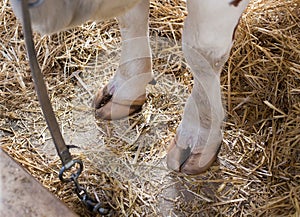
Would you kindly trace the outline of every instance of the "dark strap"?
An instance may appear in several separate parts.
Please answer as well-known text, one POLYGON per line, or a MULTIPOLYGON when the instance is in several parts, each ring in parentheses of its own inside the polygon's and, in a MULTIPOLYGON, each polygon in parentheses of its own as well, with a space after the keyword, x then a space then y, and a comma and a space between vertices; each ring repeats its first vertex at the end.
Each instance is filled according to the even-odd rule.
POLYGON ((22 19, 23 29, 25 37, 25 42, 27 49, 31 71, 37 94, 42 110, 50 132, 54 142, 57 152, 61 160, 63 165, 59 173, 59 177, 61 181, 66 182, 73 182, 75 185, 75 191, 80 200, 84 203, 88 210, 99 214, 104 215, 108 214, 109 210, 104 207, 102 203, 89 196, 87 190, 78 183, 78 178, 81 173, 83 169, 83 162, 79 159, 73 159, 69 151, 68 147, 65 143, 61 133, 54 113, 52 107, 48 94, 46 86, 37 60, 36 51, 34 45, 32 33, 30 16, 28 7, 34 7, 40 4, 43 0, 38 0, 34 3, 28 4, 28 0, 19 0, 22 19), (71 174, 71 176, 66 178, 64 177, 64 173, 77 165, 78 166, 77 171, 71 174))
POLYGON ((54 113, 49 99, 48 94, 41 70, 38 63, 32 35, 31 22, 28 7, 27 0, 21 0, 22 7, 21 7, 21 13, 23 25, 23 29, 25 37, 25 41, 29 58, 30 68, 31 68, 32 76, 39 101, 46 121, 50 132, 54 142, 57 152, 61 160, 63 165, 65 165, 72 160, 71 155, 65 143, 61 133, 54 113))

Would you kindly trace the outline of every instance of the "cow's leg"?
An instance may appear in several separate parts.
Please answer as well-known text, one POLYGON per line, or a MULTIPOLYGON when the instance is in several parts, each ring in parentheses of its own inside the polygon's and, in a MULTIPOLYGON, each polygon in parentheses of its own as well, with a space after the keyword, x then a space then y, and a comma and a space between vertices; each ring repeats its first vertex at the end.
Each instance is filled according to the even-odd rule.
POLYGON ((118 18, 121 31, 122 41, 122 47, 120 63, 115 75, 107 85, 97 93, 94 101, 94 105, 96 109, 96 116, 102 119, 120 119, 140 110, 146 99, 146 85, 152 80, 151 59, 151 53, 149 44, 148 29, 149 0, 142 0, 140 3, 124 15, 118 18))
POLYGON ((167 163, 169 168, 189 174, 197 174, 203 172, 214 162, 222 140, 221 126, 224 117, 224 113, 221 100, 220 83, 220 73, 222 68, 228 57, 232 44, 232 40, 235 28, 241 15, 249 1, 247 0, 236 0, 232 1, 224 0, 187 0, 188 14, 185 24, 183 34, 183 50, 187 61, 193 73, 194 81, 194 86, 191 94, 186 103, 182 121, 178 127, 176 137, 171 144, 169 150, 167 158, 167 163))

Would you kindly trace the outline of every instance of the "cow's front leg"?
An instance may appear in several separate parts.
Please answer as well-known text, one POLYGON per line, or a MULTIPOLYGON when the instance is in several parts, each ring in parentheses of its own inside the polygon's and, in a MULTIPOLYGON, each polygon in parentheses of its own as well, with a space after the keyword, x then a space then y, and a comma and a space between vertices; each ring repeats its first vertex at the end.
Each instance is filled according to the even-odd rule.
POLYGON ((122 47, 120 64, 114 76, 106 86, 97 93, 94 101, 94 105, 96 109, 96 117, 107 120, 123 118, 140 110, 146 99, 146 86, 152 79, 151 53, 149 44, 148 29, 149 0, 144 0, 124 15, 118 18, 121 31, 122 41, 122 47))
POLYGON ((182 121, 178 127, 176 137, 171 144, 169 150, 167 158, 167 163, 169 168, 189 174, 197 174, 204 171, 215 161, 222 139, 221 127, 224 115, 221 99, 220 84, 220 73, 222 68, 228 57, 232 43, 233 34, 234 30, 243 11, 248 4, 248 0, 239 1, 215 0, 187 0, 189 15, 186 20, 183 35, 183 50, 187 61, 193 73, 194 81, 194 86, 191 94, 187 101, 184 112, 182 121))

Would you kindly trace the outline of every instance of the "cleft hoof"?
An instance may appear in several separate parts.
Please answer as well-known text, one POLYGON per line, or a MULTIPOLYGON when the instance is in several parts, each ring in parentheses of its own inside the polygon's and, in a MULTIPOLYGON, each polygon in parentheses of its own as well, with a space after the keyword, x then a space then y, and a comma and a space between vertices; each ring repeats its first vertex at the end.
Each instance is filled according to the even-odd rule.
POLYGON ((190 175, 196 175, 205 172, 213 163, 216 160, 220 145, 219 147, 218 145, 218 149, 208 147, 204 149, 198 153, 193 153, 190 148, 184 149, 180 147, 178 147, 176 143, 176 139, 175 139, 171 142, 167 156, 167 164, 168 168, 178 172, 181 172, 190 175))
POLYGON ((127 100, 123 102, 119 102, 116 100, 114 100, 113 94, 109 93, 107 86, 103 87, 105 88, 99 90, 96 95, 93 104, 94 109, 95 107, 95 116, 98 118, 105 120, 116 120, 124 118, 134 114, 134 113, 139 112, 142 108, 142 107, 146 100, 146 96, 145 94, 132 101, 127 100))

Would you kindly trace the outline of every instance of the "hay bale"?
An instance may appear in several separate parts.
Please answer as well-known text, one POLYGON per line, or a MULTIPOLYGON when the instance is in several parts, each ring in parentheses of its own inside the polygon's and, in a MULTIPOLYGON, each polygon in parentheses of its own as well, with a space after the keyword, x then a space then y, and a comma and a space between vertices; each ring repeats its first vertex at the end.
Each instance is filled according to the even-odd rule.
MULTIPOLYGON (((300 115, 300 9, 298 0, 253 0, 241 19, 241 23, 236 33, 236 39, 231 56, 223 71, 221 78, 225 104, 228 110, 223 143, 218 162, 205 174, 194 177, 174 174, 166 169, 165 158, 167 145, 174 135, 179 122, 185 101, 192 87, 192 78, 180 48, 181 31, 186 13, 184 0, 165 1, 153 0, 151 4, 151 16, 150 23, 153 53, 154 71, 159 84, 148 89, 149 97, 142 113, 127 120, 113 122, 95 121, 89 104, 95 89, 107 82, 117 66, 120 52, 120 34, 115 20, 88 23, 79 27, 50 36, 35 35, 36 46, 53 105, 67 142, 79 145, 82 149, 73 151, 74 155, 82 158, 85 163, 85 171, 81 180, 89 191, 97 193, 101 200, 107 200, 110 205, 114 207, 113 216, 155 216, 173 213, 179 216, 245 216, 300 216, 300 147, 299 143, 300 115)), ((0 56, 0 145, 45 186, 82 216, 90 216, 79 203, 70 186, 62 185, 57 177, 60 163, 54 152, 35 94, 26 55, 21 27, 13 15, 8 0, 3 0, 0 4, 1 51, 0 56)))

